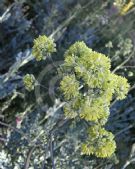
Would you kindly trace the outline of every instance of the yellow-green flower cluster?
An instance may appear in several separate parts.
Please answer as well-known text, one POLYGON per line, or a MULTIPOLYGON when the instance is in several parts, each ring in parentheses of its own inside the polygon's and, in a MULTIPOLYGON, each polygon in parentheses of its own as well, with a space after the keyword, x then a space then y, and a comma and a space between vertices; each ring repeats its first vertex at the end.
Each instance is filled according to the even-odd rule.
POLYGON ((70 100, 69 102, 67 101, 64 107, 64 111, 66 118, 68 118, 72 119, 76 117, 77 117, 78 113, 77 115, 78 111, 77 112, 78 108, 79 110, 80 104, 83 104, 83 100, 82 102, 81 98, 78 97, 78 98, 73 99, 72 102, 70 100))
POLYGON ((90 100, 91 99, 86 99, 86 100, 82 106, 80 110, 81 110, 80 112, 80 116, 81 118, 87 120, 85 121, 90 121, 99 122, 99 120, 104 118, 108 119, 109 113, 109 109, 107 105, 105 107, 105 105, 101 99, 99 100, 92 99, 90 100))
POLYGON ((116 148, 116 144, 114 140, 114 137, 112 133, 107 131, 99 125, 95 125, 91 127, 88 130, 88 138, 86 142, 87 143, 83 143, 81 149, 82 147, 82 154, 89 155, 96 155, 97 157, 104 158, 112 156, 114 153, 116 148))
POLYGON ((128 92, 130 86, 129 85, 126 78, 119 76, 115 75, 114 78, 115 82, 114 86, 115 84, 115 93, 118 100, 121 100, 125 98, 125 96, 128 92))
POLYGON ((73 108, 72 110, 72 107, 67 104, 67 105, 64 106, 64 110, 65 114, 66 117, 72 119, 76 117, 77 116, 77 112, 76 111, 75 112, 73 108))
MULTIPOLYGON (((73 100, 79 97, 81 101, 82 99, 83 104, 80 103, 80 106, 78 106, 78 109, 71 108, 75 115, 76 114, 80 116, 80 118, 84 119, 88 121, 98 122, 105 118, 107 119, 109 115, 109 106, 113 96, 116 96, 117 99, 121 99, 125 98, 129 88, 129 84, 128 84, 126 79, 120 76, 114 74, 110 72, 110 66, 111 68, 110 59, 104 55, 102 54, 91 50, 93 49, 88 48, 84 42, 77 42, 71 46, 65 53, 65 62, 63 66, 65 68, 64 70, 66 75, 63 78, 60 84, 61 91, 63 92, 65 101, 69 100, 68 101, 71 107, 73 107, 72 104, 73 104, 73 100)), ((68 118, 70 113, 65 112, 68 114, 68 118)))
POLYGON ((79 94, 79 90, 77 90, 79 87, 79 83, 76 79, 74 75, 69 75, 65 76, 61 82, 60 86, 61 84, 61 90, 63 90, 64 95, 67 100, 77 97, 79 94))
MULTIPOLYGON (((62 65, 64 76, 60 84, 60 88, 63 93, 64 97, 65 104, 64 109, 65 116, 68 118, 74 118, 78 117, 85 120, 97 125, 99 132, 93 133, 89 131, 89 139, 83 144, 82 149, 84 154, 94 154, 98 157, 109 157, 115 150, 116 145, 115 144, 112 133, 106 131, 103 127, 106 123, 110 113, 109 109, 110 103, 113 97, 116 97, 116 99, 124 99, 129 89, 129 85, 126 79, 120 76, 116 75, 110 71, 111 63, 109 58, 103 54, 94 51, 86 46, 85 42, 77 42, 71 46, 65 53, 65 61, 63 65, 62 65), (95 142, 98 147, 95 147, 95 142)), ((96 126, 92 129, 96 131, 96 126)))
POLYGON ((32 91, 34 89, 35 85, 35 77, 31 74, 26 74, 23 78, 23 82, 25 87, 28 91, 32 91))
POLYGON ((36 59, 38 61, 45 59, 48 55, 49 56, 56 51, 56 47, 55 49, 56 46, 53 40, 53 39, 50 38, 44 35, 42 36, 40 35, 39 37, 34 40, 34 44, 32 49, 32 53, 33 55, 36 59))

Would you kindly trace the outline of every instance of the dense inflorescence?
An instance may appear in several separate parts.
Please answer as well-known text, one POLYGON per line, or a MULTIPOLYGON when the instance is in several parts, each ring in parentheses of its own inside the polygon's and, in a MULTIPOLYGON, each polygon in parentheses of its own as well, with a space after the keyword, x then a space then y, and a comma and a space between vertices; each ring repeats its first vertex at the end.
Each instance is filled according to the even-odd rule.
POLYGON ((129 88, 129 85, 126 78, 113 74, 110 70, 111 64, 110 59, 103 54, 91 50, 93 49, 88 48, 84 42, 77 42, 71 46, 65 53, 65 61, 62 66, 63 68, 64 76, 60 84, 60 88, 64 95, 64 99, 66 103, 64 107, 65 116, 68 118, 74 119, 78 117, 87 121, 95 125, 94 127, 90 127, 88 134, 88 138, 82 146, 82 153, 87 155, 94 154, 98 157, 110 157, 114 153, 116 146, 113 134, 104 129, 103 127, 106 123, 110 113, 109 109, 110 103, 114 96, 118 101, 125 98, 129 88))
POLYGON ((35 81, 36 83, 35 78, 32 74, 26 74, 23 78, 23 82, 25 87, 28 91, 32 91, 33 90, 35 86, 35 81))
POLYGON ((44 59, 48 56, 49 56, 56 51, 56 47, 55 49, 56 46, 53 39, 48 37, 44 35, 43 36, 39 36, 38 38, 34 40, 34 43, 32 53, 34 57, 35 57, 37 61, 40 61, 44 59))
POLYGON ((107 131, 99 125, 95 125, 91 127, 88 130, 88 138, 86 142, 87 143, 82 144, 82 153, 86 154, 87 155, 95 154, 98 157, 102 157, 102 158, 111 156, 114 152, 116 147, 116 143, 115 143, 113 134, 112 133, 107 131))

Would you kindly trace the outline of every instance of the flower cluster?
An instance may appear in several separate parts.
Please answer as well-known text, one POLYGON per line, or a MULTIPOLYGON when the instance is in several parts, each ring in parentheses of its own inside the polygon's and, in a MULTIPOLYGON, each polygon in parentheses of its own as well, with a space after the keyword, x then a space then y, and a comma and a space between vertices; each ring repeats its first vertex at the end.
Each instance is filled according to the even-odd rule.
POLYGON ((114 77, 115 85, 114 83, 115 87, 115 92, 117 99, 121 100, 125 98, 125 96, 127 93, 129 89, 129 85, 126 78, 119 76, 115 75, 114 77))
POLYGON ((114 140, 114 137, 112 133, 107 131, 102 127, 99 125, 95 125, 91 127, 88 130, 88 138, 86 142, 87 143, 82 144, 82 154, 91 155, 91 154, 94 155, 94 154, 98 157, 102 158, 109 157, 113 154, 116 148, 116 144, 114 140))
POLYGON ((81 118, 86 120, 87 121, 100 122, 99 120, 102 119, 106 118, 107 119, 109 115, 109 109, 107 105, 106 106, 100 98, 100 100, 94 99, 92 100, 91 98, 91 101, 89 96, 81 107, 80 116, 81 118))
POLYGON ((34 89, 35 85, 35 77, 31 74, 26 74, 23 78, 23 82, 25 87, 28 91, 32 91, 34 89))
POLYGON ((39 36, 38 38, 34 40, 34 45, 32 51, 33 56, 35 57, 37 61, 39 61, 45 59, 46 57, 51 55, 52 53, 56 51, 56 47, 55 49, 56 46, 53 40, 53 39, 50 38, 44 35, 43 36, 39 36))
MULTIPOLYGON (((110 59, 104 55, 100 53, 94 51, 86 46, 85 42, 77 42, 71 46, 65 53, 65 61, 62 66, 64 74, 64 76, 60 84, 60 88, 64 95, 64 100, 66 103, 64 107, 65 116, 68 118, 74 118, 78 117, 92 123, 102 126, 107 122, 108 117, 110 113, 109 109, 110 103, 113 97, 116 97, 116 99, 124 99, 129 89, 129 85, 126 79, 120 76, 116 75, 110 71, 111 64, 110 63, 110 59)), ((88 141, 88 143, 84 143, 82 150, 84 154, 94 154, 98 157, 109 157, 115 150, 115 141, 114 141, 111 133, 106 131, 105 129, 101 129, 100 132, 99 137, 92 142, 88 141), (97 143, 97 147, 94 149, 95 140, 97 143), (101 134, 101 130, 103 130, 105 134, 101 134), (111 140, 110 138, 111 135, 111 140)), ((90 137, 91 139, 91 133, 89 133, 90 137)))
POLYGON ((65 98, 69 100, 69 99, 74 98, 78 96, 79 92, 78 90, 75 90, 79 88, 79 81, 78 83, 74 75, 68 75, 66 76, 65 76, 61 82, 61 88, 64 92, 64 94, 65 98))

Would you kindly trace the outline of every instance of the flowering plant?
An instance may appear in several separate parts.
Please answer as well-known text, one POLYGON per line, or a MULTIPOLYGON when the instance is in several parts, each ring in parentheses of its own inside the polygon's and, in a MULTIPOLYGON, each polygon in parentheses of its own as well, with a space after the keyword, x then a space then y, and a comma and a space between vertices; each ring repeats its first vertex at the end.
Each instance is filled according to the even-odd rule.
MULTIPOLYGON (((87 127, 88 131, 86 140, 82 144, 81 148, 82 154, 90 155, 94 155, 102 158, 111 157, 115 151, 116 145, 113 134, 105 129, 105 125, 107 121, 110 114, 109 108, 111 101, 114 97, 118 100, 124 99, 129 89, 129 85, 126 78, 119 76, 115 74, 110 71, 111 66, 111 62, 109 58, 103 54, 94 51, 90 48, 86 46, 85 42, 75 42, 65 53, 64 58, 65 58, 64 62, 61 66, 62 74, 62 79, 60 83, 60 90, 62 93, 65 104, 63 104, 63 108, 66 118, 75 120, 78 119, 81 121, 84 120, 87 122, 87 127)), ((48 38, 45 36, 39 36, 34 42, 33 50, 33 54, 37 60, 41 60, 45 55, 53 53, 55 50, 55 45, 50 38, 48 38), (37 59, 39 55, 37 55, 37 51, 40 51, 40 59, 37 59)), ((27 89, 30 91, 33 89, 33 85, 35 80, 33 75, 27 74, 24 78, 24 83, 27 89)))

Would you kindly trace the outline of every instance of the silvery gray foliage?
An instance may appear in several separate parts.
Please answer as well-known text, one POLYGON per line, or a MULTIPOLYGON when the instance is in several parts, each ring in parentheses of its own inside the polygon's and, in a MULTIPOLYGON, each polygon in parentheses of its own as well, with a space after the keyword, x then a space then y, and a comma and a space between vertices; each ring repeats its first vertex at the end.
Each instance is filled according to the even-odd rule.
POLYGON ((0 100, 4 99, 9 96, 10 96, 14 93, 16 89, 22 86, 22 83, 18 82, 22 79, 21 78, 20 76, 17 76, 11 79, 5 83, 4 81, 5 77, 6 76, 1 76, 0 79, 0 100))
POLYGON ((3 169, 11 169, 12 168, 12 164, 10 155, 4 150, 1 150, 0 153, 0 168, 3 169))
POLYGON ((29 151, 33 146, 37 146, 34 151, 31 158, 30 166, 36 167, 37 168, 41 168, 41 166, 45 163, 49 165, 48 159, 50 162, 49 144, 48 140, 50 136, 50 132, 55 129, 54 127, 59 119, 61 112, 62 111, 57 110, 58 103, 57 101, 57 104, 50 108, 48 110, 46 106, 46 111, 49 113, 47 115, 46 113, 46 118, 47 122, 45 124, 42 118, 45 116, 44 112, 45 110, 45 109, 38 108, 24 116, 22 121, 21 126, 19 129, 19 132, 15 131, 12 131, 9 140, 7 144, 7 154, 10 154, 12 157, 12 161, 14 168, 17 164, 19 168, 24 167, 29 151), (56 114, 53 118, 52 116, 53 112, 57 113, 56 114), (41 126, 40 123, 44 123, 41 126), (58 115, 58 117, 55 116, 58 115))
POLYGON ((16 57, 16 61, 15 62, 9 69, 9 70, 5 75, 4 83, 5 82, 9 80, 11 79, 9 78, 16 78, 14 77, 18 75, 17 74, 20 68, 27 64, 28 63, 32 60, 34 59, 31 53, 31 51, 32 50, 28 49, 23 52, 21 52, 17 53, 16 57))
POLYGON ((114 104, 111 108, 111 115, 109 119, 109 121, 107 125, 107 128, 115 133, 116 142, 122 142, 119 145, 117 149, 118 149, 119 160, 126 159, 130 152, 130 149, 127 149, 126 146, 131 144, 134 143, 135 138, 134 135, 135 121, 134 123, 135 116, 135 112, 134 97, 131 96, 133 95, 129 95, 124 101, 120 101, 114 104))
POLYGON ((1 30, 2 34, 0 36, 1 44, 1 48, 0 52, 2 57, 0 58, 1 68, 1 72, 4 67, 5 70, 7 65, 7 68, 13 63, 15 58, 16 52, 20 47, 21 46, 23 46, 30 41, 30 36, 27 36, 26 32, 30 29, 31 23, 31 21, 28 21, 24 16, 24 14, 22 10, 22 4, 20 3, 14 3, 6 9, 5 7, 5 11, 1 16, 1 30), (5 63, 5 58, 6 60, 6 62, 5 67, 1 66, 5 63), (19 40, 22 39, 21 41, 19 40), (12 57, 12 61, 11 59, 12 57))

